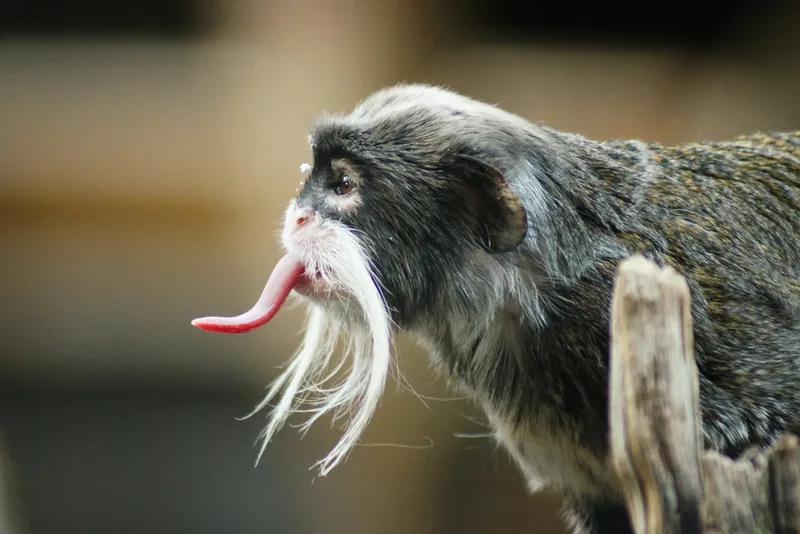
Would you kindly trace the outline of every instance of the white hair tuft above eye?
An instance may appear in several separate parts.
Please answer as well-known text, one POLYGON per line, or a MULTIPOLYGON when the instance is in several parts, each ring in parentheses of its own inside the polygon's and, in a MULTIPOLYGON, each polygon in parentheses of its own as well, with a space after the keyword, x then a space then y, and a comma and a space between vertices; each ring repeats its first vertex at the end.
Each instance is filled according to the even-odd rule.
POLYGON ((302 163, 300 166, 300 171, 303 175, 308 173, 312 170, 312 166, 308 163, 302 163))

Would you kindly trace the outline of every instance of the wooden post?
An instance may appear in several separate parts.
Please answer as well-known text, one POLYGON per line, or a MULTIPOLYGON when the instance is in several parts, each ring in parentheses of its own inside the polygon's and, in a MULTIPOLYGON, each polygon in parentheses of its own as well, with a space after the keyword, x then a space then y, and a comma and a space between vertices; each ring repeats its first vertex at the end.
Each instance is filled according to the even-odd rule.
POLYGON ((662 270, 641 256, 622 263, 614 291, 611 331, 611 445, 613 466, 624 484, 627 504, 635 531, 642 534, 699 533, 702 484, 700 461, 702 455, 697 371, 695 367, 689 292, 684 279, 671 269, 662 270))
POLYGON ((736 460, 703 449, 697 368, 694 360, 690 293, 685 280, 671 268, 661 269, 641 256, 621 263, 612 301, 610 393, 611 462, 621 484, 636 534, 761 534, 800 534, 800 447, 795 436, 784 436, 768 451, 754 449, 736 460))

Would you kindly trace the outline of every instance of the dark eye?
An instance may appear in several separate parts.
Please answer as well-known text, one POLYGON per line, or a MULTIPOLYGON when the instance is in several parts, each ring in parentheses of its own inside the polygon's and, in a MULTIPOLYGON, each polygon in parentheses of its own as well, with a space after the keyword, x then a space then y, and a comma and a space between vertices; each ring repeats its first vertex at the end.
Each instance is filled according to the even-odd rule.
POLYGON ((334 186, 334 192, 338 195, 344 195, 348 194, 351 190, 353 186, 352 181, 349 176, 343 175, 340 179, 338 183, 334 186))

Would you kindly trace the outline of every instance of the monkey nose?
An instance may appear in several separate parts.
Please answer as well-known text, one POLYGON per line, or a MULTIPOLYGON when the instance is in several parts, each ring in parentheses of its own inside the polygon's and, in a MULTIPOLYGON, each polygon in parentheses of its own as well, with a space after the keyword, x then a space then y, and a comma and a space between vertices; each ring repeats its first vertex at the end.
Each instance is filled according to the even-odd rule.
POLYGON ((306 207, 297 209, 294 213, 295 229, 298 229, 307 224, 313 219, 314 213, 313 209, 306 207))

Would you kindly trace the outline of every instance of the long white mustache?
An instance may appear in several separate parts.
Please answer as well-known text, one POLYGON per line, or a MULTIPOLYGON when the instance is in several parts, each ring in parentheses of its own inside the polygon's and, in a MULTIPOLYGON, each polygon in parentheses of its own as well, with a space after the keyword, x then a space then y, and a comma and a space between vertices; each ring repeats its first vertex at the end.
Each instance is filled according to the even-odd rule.
POLYGON ((392 362, 392 324, 386 304, 374 280, 368 259, 359 240, 344 226, 332 221, 325 221, 313 241, 293 245, 288 252, 305 262, 307 272, 318 272, 327 285, 348 296, 339 306, 309 301, 304 338, 298 350, 288 366, 272 384, 263 400, 244 419, 251 417, 263 409, 280 393, 280 399, 271 411, 268 424, 260 436, 262 441, 256 464, 259 461, 272 437, 281 429, 289 416, 295 413, 308 413, 312 414, 301 427, 305 431, 319 418, 334 411, 334 421, 345 415, 350 415, 346 429, 337 444, 328 455, 315 464, 322 476, 326 475, 344 459, 358 442, 372 417, 382 395, 392 362), (325 386, 344 366, 348 360, 352 363, 347 379, 331 387, 325 386), (340 338, 344 343, 344 357, 332 366, 332 358, 340 338), (347 305, 353 301, 359 310, 347 310, 347 305))

